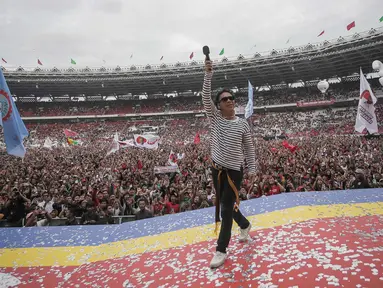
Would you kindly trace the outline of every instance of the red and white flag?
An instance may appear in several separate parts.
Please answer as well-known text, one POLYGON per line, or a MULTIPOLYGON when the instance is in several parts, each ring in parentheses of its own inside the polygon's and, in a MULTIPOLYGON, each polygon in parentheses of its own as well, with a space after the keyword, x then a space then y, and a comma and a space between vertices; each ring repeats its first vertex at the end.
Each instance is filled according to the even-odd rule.
POLYGON ((319 34, 317 37, 318 37, 322 36, 325 32, 325 30, 324 30, 320 33, 319 34))
POLYGON ((177 157, 176 155, 172 150, 169 155, 168 162, 169 165, 174 166, 178 166, 177 161, 177 157))
POLYGON ((370 134, 376 133, 378 132, 378 128, 374 105, 377 103, 377 99, 373 93, 370 86, 363 73, 360 68, 360 97, 358 107, 357 115, 355 125, 355 130, 360 133, 362 133, 364 129, 367 129, 370 134))
POLYGON ((346 27, 349 32, 352 28, 355 28, 355 21, 354 21, 352 22, 351 23, 346 26, 348 27, 346 27))
POLYGON ((145 135, 139 135, 135 134, 134 136, 135 146, 139 148, 156 149, 158 148, 159 141, 160 137, 157 135, 149 135, 151 134, 145 135))
POLYGON ((107 155, 113 154, 114 153, 118 151, 120 147, 119 141, 119 137, 118 132, 116 132, 113 138, 113 141, 111 147, 112 148, 108 151, 107 155))
POLYGON ((63 129, 63 131, 66 137, 77 137, 78 135, 78 133, 68 129, 63 129))
POLYGON ((122 141, 118 141, 120 149, 121 148, 134 147, 136 146, 134 140, 135 139, 128 139, 130 140, 122 141))
POLYGON ((139 159, 137 162, 137 168, 138 170, 142 170, 143 168, 143 164, 141 160, 139 159))
POLYGON ((289 142, 285 140, 282 142, 282 146, 286 147, 285 148, 289 149, 291 153, 293 153, 297 150, 298 146, 293 145, 289 143, 287 143, 289 142))
POLYGON ((200 135, 198 132, 195 136, 194 140, 194 144, 200 144, 200 135))

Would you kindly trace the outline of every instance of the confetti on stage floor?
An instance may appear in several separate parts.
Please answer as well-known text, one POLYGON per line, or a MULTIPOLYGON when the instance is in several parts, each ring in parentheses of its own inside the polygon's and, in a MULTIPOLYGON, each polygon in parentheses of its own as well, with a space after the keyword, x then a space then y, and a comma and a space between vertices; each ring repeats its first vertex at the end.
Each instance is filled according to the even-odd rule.
POLYGON ((252 240, 248 243, 238 243, 237 238, 238 232, 235 228, 229 250, 229 259, 223 267, 212 271, 208 266, 215 248, 215 238, 213 232, 213 209, 207 209, 113 226, 94 226, 0 229, 0 287, 383 287, 383 189, 370 190, 309 193, 291 193, 243 202, 241 206, 254 227, 251 232, 252 240))

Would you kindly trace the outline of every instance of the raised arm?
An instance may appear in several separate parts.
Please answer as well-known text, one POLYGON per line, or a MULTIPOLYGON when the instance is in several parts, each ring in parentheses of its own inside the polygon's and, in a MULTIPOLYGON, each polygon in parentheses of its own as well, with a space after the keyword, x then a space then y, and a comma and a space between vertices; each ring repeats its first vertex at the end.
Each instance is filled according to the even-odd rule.
POLYGON ((216 108, 212 100, 211 95, 211 82, 213 74, 211 61, 206 61, 205 64, 205 73, 203 86, 202 95, 203 105, 207 115, 211 119, 216 111, 216 108))
POLYGON ((244 152, 247 164, 249 169, 249 173, 254 175, 256 172, 255 147, 251 138, 250 128, 247 122, 246 123, 246 127, 245 132, 243 136, 244 152))

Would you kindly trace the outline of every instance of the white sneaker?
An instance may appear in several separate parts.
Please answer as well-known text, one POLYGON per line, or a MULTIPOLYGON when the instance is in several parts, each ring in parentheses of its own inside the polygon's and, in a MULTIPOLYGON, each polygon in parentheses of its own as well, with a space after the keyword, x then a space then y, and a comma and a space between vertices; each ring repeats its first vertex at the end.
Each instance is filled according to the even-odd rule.
POLYGON ((245 242, 249 240, 250 238, 249 233, 251 229, 251 224, 245 229, 240 229, 239 242, 245 242))
POLYGON ((227 255, 228 254, 217 251, 212 259, 210 264, 210 268, 217 268, 224 264, 225 261, 227 257, 227 255))

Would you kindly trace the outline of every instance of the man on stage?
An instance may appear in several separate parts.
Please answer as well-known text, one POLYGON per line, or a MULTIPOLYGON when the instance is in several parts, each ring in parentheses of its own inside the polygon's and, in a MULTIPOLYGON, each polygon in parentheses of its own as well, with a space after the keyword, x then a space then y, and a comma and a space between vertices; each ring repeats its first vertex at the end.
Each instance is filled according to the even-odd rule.
POLYGON ((243 216, 239 210, 239 196, 238 194, 243 176, 243 171, 244 153, 247 162, 251 183, 254 180, 256 168, 255 155, 255 149, 251 137, 250 127, 245 119, 240 118, 235 115, 235 102, 233 93, 229 90, 225 89, 219 92, 215 98, 214 104, 211 97, 211 80, 213 75, 212 64, 211 60, 205 60, 205 75, 202 95, 204 108, 211 123, 211 149, 212 171, 213 180, 216 193, 216 211, 215 215, 216 229, 220 220, 219 214, 221 208, 221 216, 222 220, 215 254, 210 264, 210 268, 216 268, 224 264, 227 257, 226 250, 230 241, 233 218, 240 228, 240 232, 239 241, 244 242, 249 239, 249 233, 251 226, 248 220, 243 216))

